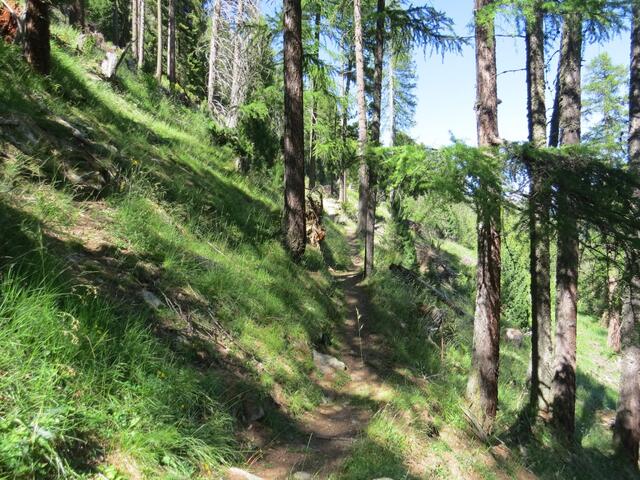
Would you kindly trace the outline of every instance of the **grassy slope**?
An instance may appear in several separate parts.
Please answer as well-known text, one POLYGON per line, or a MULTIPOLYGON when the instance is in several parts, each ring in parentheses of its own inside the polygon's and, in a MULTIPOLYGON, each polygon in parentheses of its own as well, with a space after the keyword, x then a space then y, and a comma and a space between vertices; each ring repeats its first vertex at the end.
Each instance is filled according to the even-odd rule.
MULTIPOLYGON (((279 242, 279 181, 260 176, 249 180, 234 173, 232 149, 212 146, 207 116, 178 106, 162 96, 151 76, 135 76, 123 66, 118 83, 108 84, 88 74, 97 67, 102 54, 88 49, 81 55, 76 52, 74 31, 57 29, 53 46, 54 72, 45 80, 28 71, 16 50, 0 44, 0 116, 16 121, 0 127, 0 432, 0 478, 55 476, 67 478, 88 476, 97 469, 109 478, 205 478, 227 461, 238 461, 242 449, 233 436, 246 401, 256 403, 271 393, 282 405, 279 415, 295 415, 315 405, 322 395, 311 379, 310 342, 341 318, 340 301, 319 252, 308 252, 300 266, 291 263, 279 242), (101 199, 83 200, 74 186, 62 180, 62 171, 75 168, 73 155, 94 158, 113 178, 111 191, 101 199), (162 302, 153 309, 141 296, 146 290, 162 302), (79 130, 88 140, 78 141, 61 119, 79 130)), ((332 224, 325 257, 336 263, 347 261, 343 236, 332 224)))

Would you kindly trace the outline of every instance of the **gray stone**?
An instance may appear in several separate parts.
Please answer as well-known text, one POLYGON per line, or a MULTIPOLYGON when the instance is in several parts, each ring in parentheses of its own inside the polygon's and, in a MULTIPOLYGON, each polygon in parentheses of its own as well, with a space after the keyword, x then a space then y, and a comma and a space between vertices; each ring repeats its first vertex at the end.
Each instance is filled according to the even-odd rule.
POLYGON ((313 350, 313 359, 316 366, 321 373, 326 374, 341 370, 346 370, 347 368, 343 362, 332 356, 318 352, 315 350, 313 350))
POLYGON ((141 295, 143 299, 151 308, 156 309, 160 308, 163 304, 162 300, 159 299, 156 295, 149 291, 145 289, 141 291, 141 295))
POLYGON ((227 473, 227 480, 263 480, 262 478, 252 474, 244 470, 234 467, 230 467, 227 473))
POLYGON ((292 479, 297 480, 312 480, 313 476, 309 473, 300 471, 293 474, 292 479))

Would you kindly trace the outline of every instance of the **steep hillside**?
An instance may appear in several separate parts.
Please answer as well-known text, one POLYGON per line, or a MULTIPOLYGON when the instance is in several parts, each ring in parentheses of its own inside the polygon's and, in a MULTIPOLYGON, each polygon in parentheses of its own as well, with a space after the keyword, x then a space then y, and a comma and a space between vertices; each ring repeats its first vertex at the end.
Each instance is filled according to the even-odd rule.
POLYGON ((208 117, 170 100, 150 76, 132 74, 124 64, 116 81, 108 83, 96 76, 103 53, 87 41, 79 51, 76 32, 69 29, 54 30, 52 75, 40 79, 25 66, 17 50, 0 43, 0 263, 0 399, 0 477, 40 478, 47 475, 69 478, 101 472, 109 478, 195 478, 208 475, 227 462, 242 461, 243 448, 234 431, 266 410, 266 423, 307 410, 320 402, 321 390, 309 377, 313 367, 311 344, 324 333, 329 334, 342 315, 340 298, 325 268, 345 261, 346 244, 338 228, 330 224, 324 251, 310 250, 299 266, 291 262, 279 242, 280 176, 255 173, 251 179, 234 173, 235 154, 231 146, 216 145, 208 117), (278 417, 268 414, 279 402, 278 417))

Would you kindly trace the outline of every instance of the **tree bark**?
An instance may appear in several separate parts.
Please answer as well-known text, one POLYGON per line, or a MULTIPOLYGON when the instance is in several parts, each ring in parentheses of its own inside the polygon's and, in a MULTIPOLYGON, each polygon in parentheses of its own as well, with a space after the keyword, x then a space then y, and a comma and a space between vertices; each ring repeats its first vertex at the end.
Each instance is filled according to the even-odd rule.
POLYGON ((389 61, 389 104, 390 126, 390 143, 392 147, 395 146, 397 129, 396 124, 395 99, 395 55, 392 48, 389 61))
MULTIPOLYGON (((573 210, 573 203, 567 191, 566 177, 558 180, 558 217, 556 301, 556 330, 555 363, 552 387, 552 410, 553 422, 562 436, 571 440, 575 429, 577 304, 579 257, 578 227, 573 210)), ((561 45, 560 106, 560 135, 559 140, 561 145, 575 145, 580 143, 581 125, 581 84, 582 19, 579 13, 565 14, 561 45)))
POLYGON ((302 66, 303 53, 302 44, 302 12, 300 0, 284 0, 284 81, 285 85, 284 110, 285 121, 284 130, 284 143, 285 185, 283 226, 286 246, 294 259, 298 260, 304 255, 306 239, 305 210, 304 136, 304 118, 302 66))
POLYGON ((170 90, 173 91, 175 87, 176 79, 176 73, 175 52, 176 44, 175 5, 175 0, 168 0, 168 9, 167 54, 167 74, 170 85, 170 90))
POLYGON ((69 21, 70 25, 77 26, 83 33, 86 29, 85 12, 85 4, 84 0, 73 0, 69 12, 69 21))
MULTIPOLYGON (((314 188, 316 184, 317 170, 317 159, 315 151, 316 140, 317 134, 316 130, 317 118, 317 103, 314 96, 316 92, 316 85, 314 80, 312 79, 311 117, 310 134, 309 159, 309 168, 308 172, 309 188, 314 188)), ((316 63, 319 63, 320 38, 321 4, 318 3, 315 15, 314 46, 314 54, 316 63)))
POLYGON ((211 36, 210 40, 209 63, 207 89, 207 102, 209 110, 212 112, 214 108, 215 93, 216 87, 217 73, 216 66, 218 54, 218 37, 219 21, 221 10, 221 6, 222 0, 215 0, 212 17, 211 36))
POLYGON ((25 38, 24 51, 27 62, 37 71, 42 74, 49 74, 51 65, 50 50, 50 31, 49 4, 48 0, 27 0, 25 22, 25 38))
MULTIPOLYGON (((550 193, 543 166, 537 164, 533 158, 529 162, 530 188, 529 204, 530 222, 529 228, 530 238, 531 314, 532 320, 531 393, 531 405, 533 409, 548 412, 551 400, 551 384, 553 373, 553 347, 551 331, 550 278, 550 241, 548 232, 550 201, 550 193)), ((526 55, 527 59, 528 117, 529 141, 534 148, 543 148, 546 144, 545 72, 544 53, 544 22, 541 1, 537 1, 531 16, 526 20, 526 55)))
POLYGON ((343 149, 342 150, 343 159, 342 157, 343 170, 341 176, 341 181, 340 200, 343 206, 347 201, 347 172, 345 155, 346 151, 348 118, 348 98, 350 90, 351 79, 348 75, 352 68, 352 61, 349 58, 345 59, 344 70, 342 76, 342 91, 343 103, 341 131, 343 149))
POLYGON ((137 63, 138 69, 142 69, 144 65, 144 44, 145 22, 145 0, 139 0, 138 21, 139 22, 138 29, 138 41, 137 48, 138 52, 137 57, 137 63))
MULTIPOLYGON (((630 252, 627 268, 630 280, 626 290, 623 306, 621 333, 621 341, 623 353, 623 363, 620 394, 614 430, 614 443, 619 454, 628 459, 634 468, 638 469, 640 434, 640 355, 640 347, 637 329, 640 312, 640 264, 635 252, 630 252)), ((628 145, 630 170, 640 176, 640 1, 634 0, 632 14, 629 105, 629 136, 628 145)), ((640 192, 635 192, 636 196, 640 196, 640 192)))
POLYGON ((139 25, 138 14, 139 0, 131 0, 131 36, 132 54, 133 58, 137 61, 138 49, 137 50, 138 38, 138 29, 139 25))
POLYGON ((237 0, 237 6, 234 41, 233 52, 232 77, 230 96, 230 115, 228 121, 229 127, 233 128, 237 125, 240 103, 240 90, 241 60, 243 37, 242 29, 244 22, 244 0, 237 0))
POLYGON ((361 0, 354 0, 354 27, 355 37, 354 48, 355 46, 357 99, 358 115, 358 146, 357 153, 359 161, 359 196, 357 233, 361 234, 366 232, 367 213, 369 194, 369 168, 366 159, 367 127, 366 111, 365 88, 362 23, 361 12, 361 0))
MULTIPOLYGON (((497 409, 498 391, 500 304, 500 277, 501 273, 500 254, 501 243, 500 232, 500 208, 497 202, 498 195, 497 186, 481 181, 480 188, 485 190, 484 200, 479 200, 477 206, 478 223, 477 228, 478 238, 477 289, 476 297, 472 357, 472 365, 467 387, 467 398, 469 402, 470 412, 478 426, 488 434, 492 429, 497 409)), ((495 37, 493 18, 487 23, 475 22, 477 91, 476 110, 478 143, 479 147, 489 148, 496 145, 499 141, 497 117, 497 83, 495 37)), ((484 7, 491 4, 494 0, 475 0, 475 15, 484 7)))
POLYGON ((162 0, 157 0, 157 7, 156 5, 157 13, 157 45, 156 62, 156 66, 155 77, 160 81, 162 77, 162 55, 163 51, 162 36, 162 0))

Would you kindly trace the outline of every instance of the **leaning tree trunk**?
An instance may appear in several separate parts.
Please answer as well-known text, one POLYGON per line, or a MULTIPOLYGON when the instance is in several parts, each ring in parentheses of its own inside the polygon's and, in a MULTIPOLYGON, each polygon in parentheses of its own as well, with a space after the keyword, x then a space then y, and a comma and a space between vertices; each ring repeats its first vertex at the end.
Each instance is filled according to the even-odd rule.
MULTIPOLYGON (((630 252, 627 268, 630 279, 624 300, 621 334, 621 340, 623 351, 623 362, 620 395, 614 430, 614 441, 617 452, 629 460, 634 469, 638 469, 640 433, 640 347, 637 329, 640 315, 640 269, 639 260, 634 252, 630 252)), ((635 0, 633 6, 633 20, 631 38, 630 84, 629 99, 629 148, 630 168, 636 175, 640 175, 640 2, 635 0)), ((640 197, 640 192, 635 193, 640 197)))
MULTIPOLYGON (((309 158, 308 180, 310 189, 314 188, 316 184, 317 170, 316 141, 317 133, 316 129, 317 121, 317 103, 315 98, 316 90, 315 80, 312 78, 311 118, 310 133, 309 158)), ((319 53, 320 49, 321 5, 319 2, 315 16, 314 47, 315 64, 319 63, 320 59, 319 53)))
POLYGON ((303 54, 302 41, 302 12, 300 0, 284 0, 284 115, 285 119, 284 132, 284 143, 285 185, 283 226, 286 246, 294 259, 299 260, 304 253, 306 240, 305 209, 304 138, 304 119, 302 65, 303 54))
MULTIPOLYGON (((558 216, 556 302, 556 337, 554 374, 552 384, 552 409, 553 423, 564 438, 571 439, 575 429, 576 357, 578 272, 579 268, 579 250, 578 231, 572 200, 567 183, 569 175, 563 175, 558 181, 558 216)), ((580 143, 581 123, 581 83, 582 21, 580 13, 568 13, 564 18, 561 46, 560 99, 560 136, 559 140, 561 145, 575 145, 580 143)))
MULTIPOLYGON (((492 429, 497 409, 498 391, 500 307, 500 227, 499 186, 483 180, 480 186, 484 191, 477 203, 478 237, 477 289, 474 322, 472 365, 467 387, 467 398, 469 402, 470 412, 478 427, 488 434, 492 429)), ((486 22, 476 21, 475 27, 476 47, 476 86, 477 90, 476 109, 478 143, 479 147, 489 148, 499 143, 497 115, 497 88, 495 35, 493 18, 486 22)), ((484 7, 493 3, 493 0, 475 0, 475 15, 484 7)))
POLYGON ((155 77, 160 81, 162 77, 162 56, 163 52, 162 35, 162 0, 157 0, 157 7, 156 5, 157 13, 157 40, 156 66, 155 77))
POLYGON ((167 75, 169 80, 171 92, 175 89, 176 77, 175 50, 176 46, 176 36, 175 13, 175 0, 169 0, 168 5, 168 9, 167 56, 167 75))
POLYGON ((50 32, 49 5, 48 0, 28 0, 26 5, 25 28, 25 38, 24 51, 27 62, 37 71, 42 74, 48 74, 50 71, 50 32))
POLYGON ((209 110, 213 112, 214 108, 215 92, 216 88, 217 74, 218 40, 219 21, 221 9, 222 0, 215 0, 215 4, 213 10, 210 43, 208 76, 207 89, 207 102, 209 110))
POLYGON ((133 46, 138 49, 137 58, 137 63, 138 69, 142 69, 144 64, 144 44, 145 22, 145 0, 139 0, 138 21, 138 42, 137 46, 133 46))
MULTIPOLYGON (((543 167, 530 158, 528 163, 530 179, 529 211, 531 298, 532 332, 531 385, 531 405, 533 409, 548 412, 551 400, 551 384, 553 373, 553 346, 551 332, 550 275, 550 241, 548 231, 550 203, 550 191, 543 167)), ((529 141, 535 149, 546 147, 545 71, 544 54, 544 22, 541 1, 537 1, 534 7, 533 15, 526 20, 526 39, 529 141)))
POLYGON ((357 154, 359 161, 359 189, 358 222, 357 228, 358 234, 366 233, 367 223, 367 214, 368 202, 370 194, 369 176, 369 168, 366 158, 367 128, 366 111, 365 88, 362 23, 361 12, 361 0, 354 0, 354 9, 355 57, 358 117, 358 145, 357 154))

